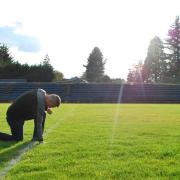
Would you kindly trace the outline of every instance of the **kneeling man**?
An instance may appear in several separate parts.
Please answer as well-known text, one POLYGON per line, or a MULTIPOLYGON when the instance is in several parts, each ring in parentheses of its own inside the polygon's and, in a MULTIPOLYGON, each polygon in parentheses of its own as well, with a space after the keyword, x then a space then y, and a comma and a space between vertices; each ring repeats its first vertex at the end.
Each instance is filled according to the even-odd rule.
POLYGON ((7 141, 19 141, 23 140, 23 126, 25 121, 28 120, 34 119, 34 131, 32 140, 42 142, 43 140, 43 135, 46 116, 46 111, 50 114, 52 113, 51 108, 60 106, 61 100, 59 96, 55 94, 48 94, 42 89, 37 89, 35 90, 28 91, 17 98, 14 103, 12 103, 9 107, 7 111, 7 121, 10 127, 12 135, 0 132, 0 140, 7 141))

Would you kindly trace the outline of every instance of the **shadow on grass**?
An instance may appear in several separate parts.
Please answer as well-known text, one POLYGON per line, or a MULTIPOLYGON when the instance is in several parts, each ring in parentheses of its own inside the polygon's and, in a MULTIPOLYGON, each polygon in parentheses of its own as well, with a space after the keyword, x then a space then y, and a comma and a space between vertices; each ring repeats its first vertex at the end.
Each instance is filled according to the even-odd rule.
POLYGON ((11 141, 0 141, 0 155, 2 150, 3 152, 4 150, 13 146, 19 142, 11 141))
POLYGON ((30 149, 35 145, 34 142, 28 141, 24 142, 0 142, 0 149, 4 148, 4 150, 0 152, 0 172, 7 164, 8 163, 14 159, 15 160, 26 152, 30 149))

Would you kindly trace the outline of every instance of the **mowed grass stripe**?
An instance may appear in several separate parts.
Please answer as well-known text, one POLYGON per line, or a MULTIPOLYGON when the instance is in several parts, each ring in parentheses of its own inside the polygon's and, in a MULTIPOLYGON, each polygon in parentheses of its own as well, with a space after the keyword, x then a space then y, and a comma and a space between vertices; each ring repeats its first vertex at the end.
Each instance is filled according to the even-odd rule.
MULTIPOLYGON (((27 153, 17 165, 7 175, 6 179, 38 179, 43 177, 43 179, 180 179, 180 148, 179 144, 180 134, 180 105, 166 105, 122 104, 118 105, 118 112, 116 104, 64 104, 60 111, 56 110, 56 115, 48 116, 46 129, 65 116, 64 121, 45 138, 46 143, 36 147, 27 153), (116 126, 114 128, 114 120, 117 120, 116 126), (114 137, 112 141, 112 133, 114 137), (69 111, 74 108, 74 111, 69 111)), ((27 126, 27 130, 26 139, 31 135, 30 131, 27 126)))

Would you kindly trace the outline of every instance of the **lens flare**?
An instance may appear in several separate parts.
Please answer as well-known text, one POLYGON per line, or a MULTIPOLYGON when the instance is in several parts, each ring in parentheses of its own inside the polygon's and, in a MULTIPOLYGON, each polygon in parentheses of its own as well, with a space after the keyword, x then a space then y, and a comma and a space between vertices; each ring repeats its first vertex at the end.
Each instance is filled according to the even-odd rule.
POLYGON ((116 132, 116 128, 118 124, 120 119, 119 112, 120 108, 119 104, 122 102, 122 98, 123 94, 124 85, 122 82, 119 92, 117 102, 115 113, 113 121, 112 133, 111 140, 111 144, 115 143, 114 142, 116 132))

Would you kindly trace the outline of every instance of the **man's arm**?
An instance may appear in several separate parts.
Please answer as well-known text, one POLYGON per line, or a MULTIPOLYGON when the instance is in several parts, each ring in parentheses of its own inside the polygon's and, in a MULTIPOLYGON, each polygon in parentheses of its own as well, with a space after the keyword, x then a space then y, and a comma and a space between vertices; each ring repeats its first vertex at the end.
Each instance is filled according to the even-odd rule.
POLYGON ((38 112, 36 119, 34 121, 34 129, 33 140, 36 141, 43 141, 43 126, 42 128, 43 120, 43 116, 39 113, 38 112))
POLYGON ((44 98, 45 94, 44 91, 43 91, 40 89, 38 89, 37 96, 37 112, 36 117, 34 121, 34 126, 35 126, 34 130, 33 139, 34 141, 38 140, 36 141, 43 141, 43 123, 45 122, 42 122, 46 120, 44 118, 45 110, 45 105, 44 98))

